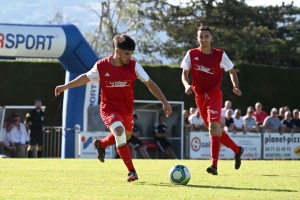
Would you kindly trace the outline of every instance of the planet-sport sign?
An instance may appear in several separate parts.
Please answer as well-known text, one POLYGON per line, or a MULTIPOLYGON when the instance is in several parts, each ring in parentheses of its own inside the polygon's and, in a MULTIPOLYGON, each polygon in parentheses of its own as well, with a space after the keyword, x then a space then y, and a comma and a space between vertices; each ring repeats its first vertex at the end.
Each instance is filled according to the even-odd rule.
POLYGON ((20 26, 16 26, 0 25, 0 55, 2 56, 33 57, 50 57, 60 57, 64 53, 66 45, 66 37, 64 32, 62 28, 58 27, 42 27, 20 26))

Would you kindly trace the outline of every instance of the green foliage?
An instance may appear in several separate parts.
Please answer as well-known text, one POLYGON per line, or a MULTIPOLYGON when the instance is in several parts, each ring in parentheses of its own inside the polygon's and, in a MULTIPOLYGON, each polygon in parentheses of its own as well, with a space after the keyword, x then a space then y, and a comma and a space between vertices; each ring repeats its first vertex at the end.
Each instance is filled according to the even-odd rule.
MULTIPOLYGON (((65 83, 65 71, 59 63, 55 62, 46 63, 36 62, 0 62, 0 80, 2 80, 0 87, 1 96, 0 101, 0 106, 9 105, 33 105, 36 98, 41 98, 46 107, 47 119, 47 126, 57 125, 61 125, 62 119, 62 107, 63 94, 58 97, 54 97, 54 86, 65 83)), ((263 104, 264 110, 268 112, 274 107, 290 106, 291 109, 299 108, 300 93, 296 91, 299 80, 300 68, 295 68, 273 67, 261 65, 237 64, 235 68, 238 72, 240 83, 240 87, 243 93, 241 97, 236 96, 232 91, 232 84, 228 73, 224 73, 222 82, 223 100, 232 100, 234 108, 240 108, 244 114, 248 106, 252 106, 259 101, 263 104)), ((169 101, 184 101, 186 109, 195 105, 194 94, 190 95, 186 95, 181 80, 181 76, 182 70, 178 66, 157 66, 143 65, 145 70, 161 89, 169 101)), ((135 99, 140 100, 157 100, 142 82, 138 80, 135 83, 135 99)))
POLYGON ((127 174, 126 168, 121 159, 108 159, 102 164, 96 159, 1 159, 2 167, 0 171, 0 175, 2 183, 0 193, 1 199, 20 199, 24 200, 41 199, 140 199, 161 199, 165 200, 172 199, 184 199, 189 200, 210 199, 259 199, 263 200, 268 199, 299 199, 300 162, 294 161, 243 161, 242 166, 238 171, 233 168, 233 160, 224 161, 226 160, 219 161, 219 176, 213 176, 206 173, 205 168, 209 166, 211 161, 207 160, 133 160, 139 176, 139 180, 130 183, 126 182, 127 174), (192 178, 186 186, 179 186, 171 184, 168 178, 168 172, 175 164, 184 164, 190 169, 192 178))
POLYGON ((197 28, 201 25, 209 25, 212 29, 214 33, 213 45, 226 51, 230 58, 235 61, 252 64, 263 64, 277 66, 299 67, 300 59, 300 20, 296 18, 300 13, 300 8, 296 7, 292 4, 277 6, 270 6, 264 7, 260 6, 252 7, 247 5, 244 0, 234 0, 230 1, 226 0, 220 1, 209 0, 193 1, 191 0, 185 4, 178 6, 171 5, 166 1, 158 0, 154 1, 144 1, 144 9, 139 12, 152 21, 152 30, 166 32, 169 38, 163 45, 163 55, 174 60, 174 62, 180 62, 187 50, 198 46, 196 39, 197 28))

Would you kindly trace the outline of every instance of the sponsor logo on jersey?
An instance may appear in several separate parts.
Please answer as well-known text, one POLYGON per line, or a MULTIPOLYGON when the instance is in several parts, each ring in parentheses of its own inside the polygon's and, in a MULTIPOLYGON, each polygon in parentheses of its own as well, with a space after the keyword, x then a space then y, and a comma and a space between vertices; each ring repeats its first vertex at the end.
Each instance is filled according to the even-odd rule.
POLYGON ((125 87, 130 86, 131 82, 130 80, 126 81, 126 80, 122 81, 106 81, 106 87, 125 87))
POLYGON ((201 71, 209 74, 214 74, 214 69, 212 68, 204 67, 206 66, 196 64, 195 66, 195 70, 201 71))
POLYGON ((199 58, 197 57, 195 57, 194 60, 199 60, 199 58))
POLYGON ((219 113, 217 112, 219 111, 211 110, 210 109, 210 113, 215 114, 219 113))
POLYGON ((110 73, 109 75, 108 71, 105 75, 106 77, 110 77, 110 73))

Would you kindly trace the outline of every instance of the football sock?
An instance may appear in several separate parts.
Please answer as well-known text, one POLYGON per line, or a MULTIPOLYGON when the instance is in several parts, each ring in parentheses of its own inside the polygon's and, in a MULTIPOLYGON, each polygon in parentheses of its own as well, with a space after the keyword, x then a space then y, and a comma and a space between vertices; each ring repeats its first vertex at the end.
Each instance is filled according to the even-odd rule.
POLYGON ((129 171, 135 171, 135 169, 133 165, 132 158, 131 154, 130 149, 127 144, 126 145, 122 147, 118 147, 117 149, 118 153, 122 159, 128 170, 129 171))
POLYGON ((213 165, 216 169, 217 167, 218 160, 220 148, 220 137, 218 136, 213 136, 209 139, 211 139, 211 151, 212 163, 212 167, 213 165))
POLYGON ((227 147, 228 148, 229 148, 233 150, 235 154, 239 153, 240 149, 238 145, 232 140, 226 132, 222 131, 222 134, 220 138, 220 143, 227 147))
POLYGON ((106 149, 106 147, 114 145, 116 142, 115 143, 115 138, 113 134, 111 133, 109 133, 109 135, 102 139, 101 140, 100 144, 101 148, 106 149))
POLYGON ((37 153, 38 158, 42 158, 42 151, 40 150, 38 150, 37 153))
POLYGON ((33 158, 33 151, 29 150, 28 151, 28 158, 33 158))

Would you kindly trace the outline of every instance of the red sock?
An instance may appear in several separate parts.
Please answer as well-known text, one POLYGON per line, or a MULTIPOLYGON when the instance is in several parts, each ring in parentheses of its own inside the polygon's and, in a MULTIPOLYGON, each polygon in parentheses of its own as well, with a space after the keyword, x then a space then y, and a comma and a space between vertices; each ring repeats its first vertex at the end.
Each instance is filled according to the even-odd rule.
POLYGON ((218 159, 219 155, 220 147, 220 137, 218 136, 213 136, 209 139, 211 139, 211 152, 212 162, 212 166, 213 166, 217 168, 218 159))
POLYGON ((115 144, 115 138, 113 134, 111 133, 109 133, 109 135, 102 139, 101 140, 100 144, 101 148, 106 149, 106 147, 111 146, 115 144))
POLYGON ((222 144, 228 148, 232 149, 233 150, 235 154, 239 153, 240 149, 238 145, 232 140, 226 132, 222 131, 222 136, 221 134, 220 140, 221 144, 222 144))
POLYGON ((117 149, 118 153, 122 159, 128 170, 128 171, 135 170, 134 166, 133 165, 131 153, 130 149, 127 144, 124 146, 119 148, 119 146, 117 149))

